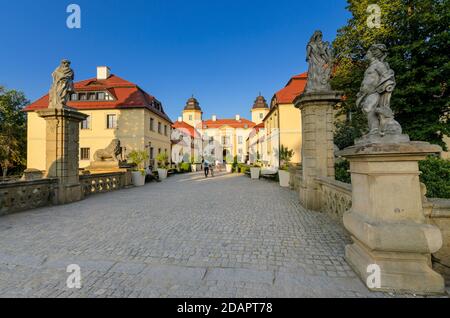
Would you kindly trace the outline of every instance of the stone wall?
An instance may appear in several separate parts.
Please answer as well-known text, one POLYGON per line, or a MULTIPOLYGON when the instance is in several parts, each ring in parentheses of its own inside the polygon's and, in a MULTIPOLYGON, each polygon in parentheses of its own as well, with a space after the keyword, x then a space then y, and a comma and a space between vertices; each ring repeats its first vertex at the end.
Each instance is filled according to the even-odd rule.
MULTIPOLYGON (((450 199, 435 199, 424 199, 424 213, 427 219, 427 223, 435 225, 439 228, 442 234, 443 242, 443 246, 437 253, 433 254, 433 266, 435 270, 445 277, 447 284, 450 284, 450 199)), ((343 214, 351 208, 352 204, 352 185, 341 182, 330 178, 319 177, 315 179, 319 185, 320 201, 321 207, 320 211, 324 212, 340 222, 342 225, 343 219, 343 214)), ((298 192, 301 181, 301 173, 298 172, 298 168, 291 170, 291 186, 298 192)))
MULTIPOLYGON (((47 178, 45 179, 0 183, 0 216, 51 205, 58 203, 56 199, 58 190, 58 178, 47 178)), ((130 172, 113 172, 115 173, 95 174, 80 176, 81 190, 81 197, 85 198, 93 194, 109 192, 130 187, 132 183, 130 172)))
POLYGON ((83 198, 95 194, 109 192, 119 190, 131 186, 131 172, 113 172, 115 173, 94 174, 84 175, 80 176, 80 181, 82 188, 82 192, 83 198))
POLYGON ((320 201, 321 209, 319 210, 325 212, 338 221, 342 224, 343 218, 344 213, 350 209, 352 205, 352 186, 349 184, 341 182, 331 178, 319 177, 315 179, 319 185, 320 201))
POLYGON ((438 252, 433 255, 434 263, 433 268, 445 277, 447 284, 450 284, 450 199, 428 199, 424 204, 424 208, 425 214, 429 223, 437 226, 441 230, 443 241, 443 246, 438 252))
POLYGON ((29 181, 19 181, 0 184, 0 216, 14 213, 45 206, 51 205, 55 203, 56 192, 58 187, 58 179, 48 178, 50 179, 45 179, 29 181))

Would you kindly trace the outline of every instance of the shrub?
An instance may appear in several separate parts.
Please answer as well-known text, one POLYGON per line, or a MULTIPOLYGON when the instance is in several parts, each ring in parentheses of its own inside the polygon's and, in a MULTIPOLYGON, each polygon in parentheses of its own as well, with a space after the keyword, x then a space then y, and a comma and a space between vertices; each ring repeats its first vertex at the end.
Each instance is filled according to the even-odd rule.
POLYGON ((281 164, 280 169, 283 170, 288 170, 289 164, 293 157, 295 153, 294 150, 291 149, 291 150, 281 145, 279 153, 280 157, 280 162, 281 164))
POLYGON ((149 154, 145 151, 141 151, 133 150, 128 156, 130 162, 135 165, 135 171, 140 171, 144 176, 145 172, 143 165, 144 161, 148 160, 149 156, 149 154))
POLYGON ((158 164, 158 168, 165 169, 168 167, 168 156, 165 152, 161 152, 156 156, 156 160, 158 164))
POLYGON ((186 162, 184 162, 180 164, 180 170, 183 172, 190 172, 191 168, 191 164, 186 162))
POLYGON ((249 171, 250 171, 250 166, 240 163, 242 164, 238 164, 238 172, 246 174, 245 173, 249 171))
POLYGON ((425 184, 427 189, 427 197, 444 198, 450 198, 450 160, 447 160, 432 156, 426 160, 419 162, 419 168, 422 173, 420 177, 421 182, 425 184))
POLYGON ((335 176, 336 180, 346 183, 351 183, 351 175, 349 171, 350 167, 350 165, 349 161, 348 161, 344 159, 341 160, 336 162, 335 167, 335 176))

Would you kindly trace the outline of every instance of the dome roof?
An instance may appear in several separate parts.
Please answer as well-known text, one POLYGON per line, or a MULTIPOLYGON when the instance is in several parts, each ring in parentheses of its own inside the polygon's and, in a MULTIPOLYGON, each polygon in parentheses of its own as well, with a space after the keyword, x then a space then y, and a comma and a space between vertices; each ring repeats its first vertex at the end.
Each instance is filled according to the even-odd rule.
POLYGON ((268 106, 267 102, 264 97, 260 94, 256 99, 253 106, 253 109, 264 108, 268 108, 268 106))
POLYGON ((192 96, 192 97, 188 99, 185 107, 184 110, 197 110, 201 111, 200 105, 197 99, 192 96))

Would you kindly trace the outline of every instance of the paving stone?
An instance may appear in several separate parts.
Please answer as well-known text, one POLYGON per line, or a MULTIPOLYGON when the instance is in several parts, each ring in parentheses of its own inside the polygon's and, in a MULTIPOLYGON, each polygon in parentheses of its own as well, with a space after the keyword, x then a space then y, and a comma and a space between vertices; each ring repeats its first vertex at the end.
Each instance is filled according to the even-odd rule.
POLYGON ((143 187, 96 195, 69 205, 48 207, 0 218, 0 297, 219 297, 379 297, 387 295, 369 292, 344 261, 344 247, 351 241, 344 229, 325 214, 305 210, 299 203, 297 193, 281 187, 275 182, 263 180, 252 180, 246 176, 219 174, 214 178, 204 179, 201 173, 174 176, 160 183, 152 183, 143 187), (66 288, 67 275, 66 269, 69 264, 79 264, 82 272, 82 288, 78 290, 66 288))

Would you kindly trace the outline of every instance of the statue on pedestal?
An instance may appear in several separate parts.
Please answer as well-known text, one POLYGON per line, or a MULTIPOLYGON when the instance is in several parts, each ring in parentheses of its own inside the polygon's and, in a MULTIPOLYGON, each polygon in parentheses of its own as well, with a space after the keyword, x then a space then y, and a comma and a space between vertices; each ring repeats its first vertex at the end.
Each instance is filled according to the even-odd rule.
POLYGON ((330 80, 333 61, 333 53, 330 43, 322 41, 322 31, 316 31, 307 46, 307 61, 309 64, 307 85, 305 89, 305 93, 314 92, 325 92, 331 91, 330 80))
POLYGON ((74 91, 74 87, 73 83, 74 77, 74 71, 70 67, 71 62, 67 60, 62 60, 60 66, 52 73, 53 83, 49 92, 49 108, 57 109, 61 109, 67 106, 67 103, 69 99, 70 93, 74 91))
POLYGON ((408 142, 410 138, 406 135, 402 135, 402 127, 394 118, 394 114, 390 106, 392 93, 396 85, 395 78, 395 73, 385 60, 387 53, 387 49, 385 45, 381 44, 374 44, 369 49, 366 56, 370 64, 365 73, 360 91, 357 96, 356 106, 361 107, 367 116, 369 129, 369 133, 356 143, 377 143, 408 142))

